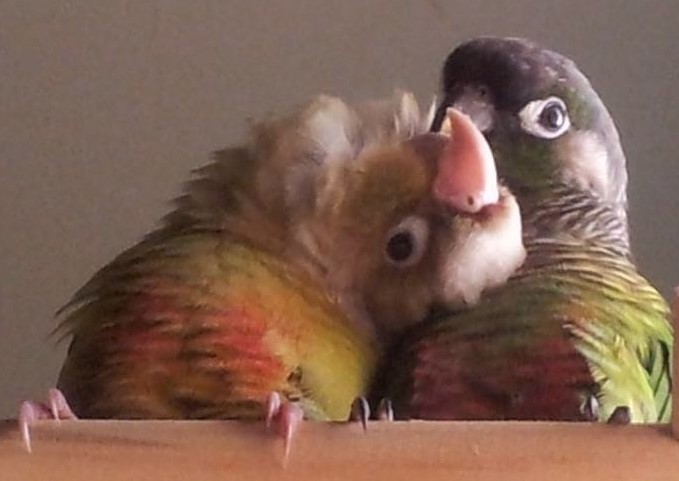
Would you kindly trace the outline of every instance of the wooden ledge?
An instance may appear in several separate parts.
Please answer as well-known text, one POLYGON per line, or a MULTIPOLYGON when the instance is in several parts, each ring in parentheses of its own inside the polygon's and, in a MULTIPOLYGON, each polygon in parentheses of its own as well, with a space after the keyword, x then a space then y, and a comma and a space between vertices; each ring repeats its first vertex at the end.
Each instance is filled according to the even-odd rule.
POLYGON ((231 421, 41 421, 32 428, 33 454, 24 449, 15 421, 2 421, 0 425, 0 479, 7 481, 29 481, 204 480, 283 481, 328 480, 355 481, 398 480, 551 481, 592 479, 596 480, 679 481, 679 441, 671 436, 669 425, 613 426, 603 424, 516 422, 372 422, 365 434, 359 425, 305 422, 298 431, 287 466, 282 467, 282 441, 266 433, 263 424, 231 421))

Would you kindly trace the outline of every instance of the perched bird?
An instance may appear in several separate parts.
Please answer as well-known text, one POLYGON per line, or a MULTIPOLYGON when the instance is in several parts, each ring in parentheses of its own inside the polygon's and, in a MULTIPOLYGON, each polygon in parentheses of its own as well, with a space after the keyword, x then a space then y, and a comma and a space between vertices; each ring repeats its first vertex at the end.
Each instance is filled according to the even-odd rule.
POLYGON ((637 270, 630 253, 626 194, 627 176, 625 158, 613 120, 587 79, 570 59, 523 39, 481 38, 463 43, 448 56, 443 69, 443 96, 432 130, 447 130, 446 112, 451 106, 470 116, 488 140, 496 159, 499 175, 517 197, 522 213, 526 261, 508 283, 487 294, 475 308, 433 316, 425 326, 411 329, 394 352, 394 366, 383 394, 393 399, 396 417, 459 419, 609 420, 613 422, 667 422, 670 417, 672 334, 666 302, 637 270))
POLYGON ((30 402, 22 404, 20 420, 27 444, 29 423, 42 417, 219 419, 278 418, 288 442, 300 419, 347 420, 353 401, 366 393, 385 339, 408 324, 421 320, 433 303, 449 305, 477 300, 484 288, 504 282, 523 259, 520 216, 515 199, 499 185, 489 145, 467 116, 451 111, 452 137, 427 132, 432 116, 422 115, 411 94, 397 94, 390 100, 350 106, 336 98, 321 96, 292 114, 258 123, 245 146, 217 152, 214 162, 200 169, 161 226, 100 270, 79 290, 62 312, 62 330, 73 337, 58 383, 61 392, 52 389, 47 405, 30 402), (474 270, 458 268, 463 265, 476 265, 474 270))

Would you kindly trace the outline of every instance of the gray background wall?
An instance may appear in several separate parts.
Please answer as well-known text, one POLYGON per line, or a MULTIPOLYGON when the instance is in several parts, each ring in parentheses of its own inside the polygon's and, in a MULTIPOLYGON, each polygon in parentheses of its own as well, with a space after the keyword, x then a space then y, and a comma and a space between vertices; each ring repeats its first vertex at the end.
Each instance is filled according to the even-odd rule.
POLYGON ((438 67, 451 47, 462 39, 481 33, 531 37, 574 57, 592 79, 617 120, 629 159, 631 216, 636 250, 643 271, 667 293, 679 277, 679 252, 672 241, 679 231, 679 176, 674 153, 679 149, 679 66, 676 37, 679 3, 671 0, 645 2, 573 0, 558 1, 350 0, 230 0, 99 1, 1 0, 0 15, 0 418, 14 416, 20 399, 39 398, 55 381, 65 348, 47 337, 54 324, 53 313, 96 269, 151 228, 192 167, 205 161, 210 151, 240 139, 247 119, 284 109, 321 91, 354 99, 387 95, 397 86, 412 89, 426 102, 438 86, 438 67))

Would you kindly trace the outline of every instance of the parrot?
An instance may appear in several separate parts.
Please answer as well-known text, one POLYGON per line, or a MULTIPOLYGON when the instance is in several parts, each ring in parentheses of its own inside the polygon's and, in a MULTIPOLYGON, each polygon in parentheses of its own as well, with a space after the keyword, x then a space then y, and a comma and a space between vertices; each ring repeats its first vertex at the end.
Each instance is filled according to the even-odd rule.
POLYGON ((486 288, 503 283, 524 259, 520 210, 513 195, 499 183, 490 147, 472 121, 460 112, 450 111, 451 135, 429 132, 434 110, 422 114, 412 93, 398 92, 390 98, 350 105, 336 97, 320 95, 288 115, 273 116, 252 126, 247 142, 215 153, 213 162, 198 168, 162 224, 93 275, 60 312, 60 332, 72 338, 56 388, 49 391, 47 403, 27 401, 21 405, 19 421, 26 446, 30 449, 29 424, 42 418, 185 419, 266 419, 267 425, 276 421, 286 444, 286 459, 293 432, 301 420, 347 421, 356 402, 366 394, 388 339, 395 333, 425 317, 431 306, 476 302, 486 288), (478 266, 473 272, 459 266, 472 264, 478 266))
POLYGON ((671 361, 673 336, 668 305, 655 288, 639 273, 630 249, 626 191, 627 181, 626 160, 613 119, 588 79, 571 59, 523 38, 478 37, 461 43, 447 56, 442 73, 442 97, 431 130, 449 130, 447 112, 451 107, 467 114, 484 134, 495 157, 499 177, 516 196, 521 209, 526 260, 506 283, 486 293, 479 303, 469 308, 432 313, 425 321, 407 330, 392 350, 385 377, 377 392, 391 401, 397 418, 465 420, 539 420, 609 422, 614 424, 669 422, 671 413, 671 361))

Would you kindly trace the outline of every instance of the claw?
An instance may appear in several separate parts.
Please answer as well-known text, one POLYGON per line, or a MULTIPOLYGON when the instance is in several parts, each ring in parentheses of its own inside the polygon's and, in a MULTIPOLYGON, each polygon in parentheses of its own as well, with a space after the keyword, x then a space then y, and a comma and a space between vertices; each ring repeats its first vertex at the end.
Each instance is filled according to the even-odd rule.
POLYGON ((293 438, 296 431, 304 417, 303 409, 296 403, 282 400, 280 394, 276 392, 272 392, 269 396, 267 402, 266 426, 269 430, 274 420, 277 422, 277 434, 284 437, 284 449, 283 466, 286 467, 289 457, 293 438))
POLYGON ((22 436, 23 441, 28 453, 32 453, 32 449, 30 433, 30 425, 34 423, 38 418, 37 411, 40 407, 34 403, 29 401, 21 402, 18 419, 19 428, 22 436))
POLYGON ((54 420, 74 420, 78 417, 74 414, 62 392, 57 389, 53 388, 48 391, 49 406, 54 420))
POLYGON ((31 401, 25 401, 21 403, 19 412, 18 421, 19 427, 24 444, 28 452, 32 453, 32 448, 30 432, 30 426, 38 420, 45 419, 62 420, 74 420, 78 418, 73 412, 62 393, 57 389, 50 389, 48 392, 48 403, 38 403, 31 401))
POLYGON ((349 420, 352 422, 360 422, 362 426, 364 432, 367 431, 367 427, 370 416, 370 409, 369 404, 366 398, 362 396, 356 398, 352 404, 350 414, 349 420))
POLYGON ((267 400, 266 426, 267 429, 270 429, 273 420, 275 416, 279 413, 281 406, 281 398, 279 392, 271 392, 267 400))
POLYGON ((390 421, 388 422, 394 421, 394 413, 392 400, 388 398, 383 398, 380 402, 377 409, 377 418, 382 421, 390 421))
POLYGON ((284 435, 284 455, 283 464, 286 465, 289 458, 292 443, 292 439, 303 418, 303 412, 297 404, 287 403, 281 406, 279 417, 279 434, 284 435))
POLYGON ((599 412, 600 404, 596 396, 592 394, 587 394, 585 398, 581 407, 581 412, 585 420, 592 422, 597 421, 599 417, 599 412))
POLYGON ((625 406, 617 406, 609 418, 607 422, 608 424, 619 425, 625 425, 630 424, 631 420, 631 411, 629 407, 625 406))

